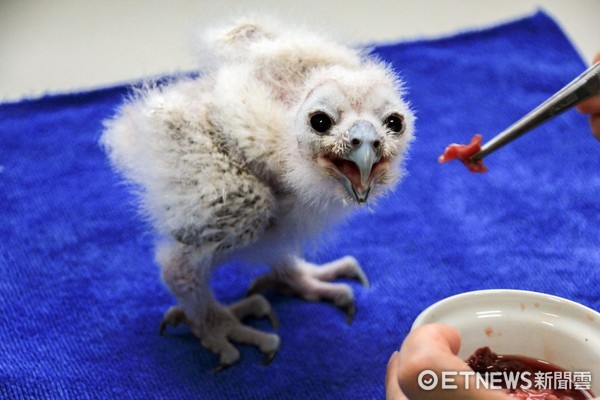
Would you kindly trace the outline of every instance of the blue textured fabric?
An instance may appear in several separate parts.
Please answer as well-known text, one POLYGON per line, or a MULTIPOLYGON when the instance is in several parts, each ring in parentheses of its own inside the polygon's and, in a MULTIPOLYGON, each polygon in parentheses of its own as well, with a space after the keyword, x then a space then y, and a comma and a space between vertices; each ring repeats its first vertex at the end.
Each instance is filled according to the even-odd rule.
MULTIPOLYGON (((274 295, 269 296, 280 319, 281 351, 268 367, 260 365, 262 355, 254 348, 241 346, 242 360, 236 366, 217 374, 210 372, 218 358, 203 348, 185 327, 170 330, 163 338, 157 334, 162 314, 174 301, 161 282, 153 256, 153 238, 148 226, 137 216, 133 199, 110 168, 98 144, 103 120, 111 116, 129 89, 120 87, 0 105, 0 399, 112 398, 126 399, 384 399, 383 380, 388 357, 398 347, 415 317, 430 304, 447 296, 476 289, 514 288, 548 292, 599 309, 600 145, 591 137, 585 117, 569 111, 487 158, 488 174, 473 175, 458 163, 439 165, 436 158, 450 142, 466 142, 478 131, 487 140, 540 103, 582 71, 585 65, 555 22, 543 12, 506 24, 437 40, 424 40, 376 47, 374 51, 390 63, 405 77, 413 106, 418 112, 417 137, 407 163, 409 174, 394 193, 340 227, 336 227, 322 245, 308 255, 319 263, 351 253, 361 262, 372 283, 368 290, 353 283, 358 311, 353 323, 346 326, 343 314, 333 306, 274 295)), ((242 297, 252 278, 265 271, 231 263, 218 270, 212 282, 217 296, 226 304, 242 297)), ((253 326, 270 330, 266 321, 249 321, 253 326)))

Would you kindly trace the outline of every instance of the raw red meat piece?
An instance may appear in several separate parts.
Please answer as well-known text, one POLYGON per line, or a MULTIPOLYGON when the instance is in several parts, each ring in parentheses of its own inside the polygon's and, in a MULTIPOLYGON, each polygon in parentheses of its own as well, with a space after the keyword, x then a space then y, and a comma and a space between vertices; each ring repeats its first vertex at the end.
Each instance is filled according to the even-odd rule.
MULTIPOLYGON (((518 387, 510 387, 506 386, 508 381, 504 381, 502 385, 511 399, 524 400, 581 400, 594 399, 594 394, 589 390, 577 389, 573 386, 564 389, 548 388, 543 387, 539 389, 532 385, 536 373, 552 373, 559 372, 563 373, 566 371, 557 366, 543 361, 531 358, 517 355, 498 355, 491 351, 490 347, 483 347, 476 350, 466 361, 469 366, 472 370, 481 374, 490 373, 516 373, 520 374, 529 373, 529 382, 525 382, 522 378, 518 382, 518 387), (530 386, 525 390, 523 384, 530 386)), ((549 380, 548 384, 552 384, 549 380)))
POLYGON ((475 134, 468 145, 454 144, 450 144, 439 158, 439 162, 442 163, 457 159, 467 166, 470 171, 476 173, 482 173, 488 170, 483 163, 483 160, 474 161, 468 161, 472 156, 481 150, 482 136, 481 134, 475 134))
POLYGON ((510 398, 518 400, 561 400, 561 398, 557 397, 552 391, 548 390, 526 390, 516 389, 509 394, 510 398))

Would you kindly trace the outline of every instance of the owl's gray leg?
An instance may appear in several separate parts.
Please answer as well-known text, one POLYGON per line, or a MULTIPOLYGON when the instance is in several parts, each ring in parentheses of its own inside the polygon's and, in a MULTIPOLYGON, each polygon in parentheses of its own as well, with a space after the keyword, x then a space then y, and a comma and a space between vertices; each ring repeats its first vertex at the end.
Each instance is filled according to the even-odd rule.
POLYGON ((169 308, 165 314, 159 331, 163 334, 168 325, 176 326, 182 323, 188 325, 204 347, 218 355, 220 359, 219 364, 214 370, 219 371, 239 361, 240 353, 232 343, 241 343, 256 346, 265 356, 263 363, 268 363, 273 359, 280 346, 280 338, 275 334, 265 333, 243 325, 241 319, 249 316, 270 319, 277 326, 277 321, 269 303, 264 297, 258 294, 244 299, 229 306, 220 305, 214 297, 208 283, 208 272, 211 266, 203 263, 207 260, 199 255, 199 253, 179 243, 160 248, 157 254, 157 258, 163 269, 163 278, 177 299, 180 305, 169 308))
POLYGON ((367 288, 369 286, 368 279, 355 258, 348 256, 320 266, 311 263, 299 258, 293 258, 281 265, 276 266, 270 274, 257 278, 250 286, 249 293, 264 293, 271 289, 275 289, 284 294, 299 296, 306 300, 312 301, 329 300, 346 312, 347 322, 351 322, 355 313, 355 307, 353 291, 349 285, 342 283, 332 283, 331 281, 340 278, 355 279, 367 288))

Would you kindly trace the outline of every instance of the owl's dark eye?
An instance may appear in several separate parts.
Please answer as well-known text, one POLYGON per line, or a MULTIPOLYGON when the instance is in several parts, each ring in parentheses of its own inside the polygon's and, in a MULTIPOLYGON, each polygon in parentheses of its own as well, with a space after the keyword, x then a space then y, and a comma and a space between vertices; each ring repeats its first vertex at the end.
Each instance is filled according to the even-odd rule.
POLYGON ((404 131, 405 126, 403 117, 397 114, 393 114, 389 116, 388 116, 384 122, 384 125, 393 132, 400 133, 404 131))
POLYGON ((317 132, 322 134, 327 132, 332 127, 333 123, 332 119, 325 113, 321 112, 317 112, 310 117, 310 124, 313 129, 317 132))

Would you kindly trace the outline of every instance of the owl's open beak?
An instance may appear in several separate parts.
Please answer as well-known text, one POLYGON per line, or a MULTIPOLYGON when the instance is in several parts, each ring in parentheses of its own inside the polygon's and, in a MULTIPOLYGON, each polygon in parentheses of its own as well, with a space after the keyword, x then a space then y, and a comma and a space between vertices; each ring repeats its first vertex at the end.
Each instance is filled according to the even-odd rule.
POLYGON ((379 152, 380 143, 378 134, 372 123, 365 121, 359 121, 351 127, 348 133, 349 138, 352 148, 351 152, 343 157, 345 160, 353 162, 358 168, 358 175, 351 168, 347 171, 343 171, 346 179, 342 182, 347 191, 354 197, 359 204, 364 204, 367 200, 373 184, 373 177, 371 173, 375 164, 381 159, 379 152))
POLYGON ((379 149, 381 144, 375 127, 369 122, 365 121, 360 121, 351 127, 347 134, 352 148, 350 152, 338 158, 332 157, 321 161, 327 164, 323 165, 334 171, 346 190, 360 205, 365 204, 372 189, 375 181, 377 177, 387 170, 388 164, 387 160, 381 158, 379 149))

